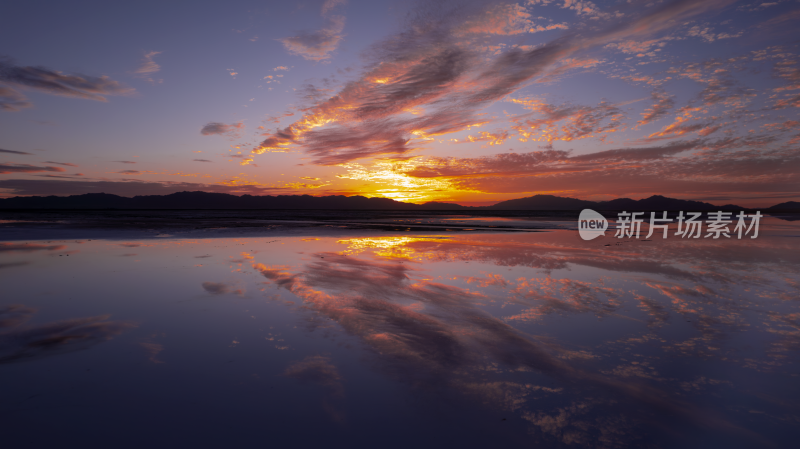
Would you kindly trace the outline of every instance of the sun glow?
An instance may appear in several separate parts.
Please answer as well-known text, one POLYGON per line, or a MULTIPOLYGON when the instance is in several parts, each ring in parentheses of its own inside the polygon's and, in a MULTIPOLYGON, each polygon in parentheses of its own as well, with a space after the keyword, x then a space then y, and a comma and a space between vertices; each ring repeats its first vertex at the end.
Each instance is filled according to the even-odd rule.
POLYGON ((365 181, 369 181, 376 184, 374 192, 377 196, 382 196, 400 201, 422 202, 448 198, 449 192, 454 190, 452 184, 447 180, 431 178, 419 178, 410 176, 406 174, 423 164, 421 158, 413 158, 405 161, 379 161, 369 167, 356 163, 341 164, 341 166, 347 169, 348 173, 338 176, 338 178, 365 181))

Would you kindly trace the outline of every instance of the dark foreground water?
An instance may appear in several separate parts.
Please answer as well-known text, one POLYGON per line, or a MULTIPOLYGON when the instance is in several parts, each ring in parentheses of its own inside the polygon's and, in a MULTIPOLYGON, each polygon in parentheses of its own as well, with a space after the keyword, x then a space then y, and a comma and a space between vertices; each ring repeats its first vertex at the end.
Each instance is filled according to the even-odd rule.
POLYGON ((9 231, 0 246, 0 445, 4 448, 85 447, 122 448, 200 447, 505 448, 595 447, 680 448, 795 447, 800 433, 800 223, 766 218, 757 239, 688 240, 618 241, 610 237, 584 242, 573 229, 532 232, 465 231, 488 223, 459 216, 460 232, 385 231, 331 226, 298 228, 287 225, 234 234, 98 233, 103 239, 23 239, 9 231))

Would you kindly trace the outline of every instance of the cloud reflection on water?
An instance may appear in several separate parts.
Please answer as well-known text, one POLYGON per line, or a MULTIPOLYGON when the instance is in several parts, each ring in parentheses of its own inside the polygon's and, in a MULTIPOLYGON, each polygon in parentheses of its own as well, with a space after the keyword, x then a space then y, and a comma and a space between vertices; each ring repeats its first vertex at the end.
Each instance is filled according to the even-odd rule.
MULTIPOLYGON (((285 237, 279 246, 264 238, 190 240, 148 240, 135 244, 143 266, 175 262, 154 274, 136 266, 135 271, 186 289, 188 295, 227 299, 223 301, 178 301, 175 311, 212 309, 221 315, 239 313, 246 319, 232 326, 227 318, 215 323, 210 333, 205 323, 191 331, 202 337, 219 333, 238 360, 257 360, 254 366, 275 366, 278 378, 294 378, 336 423, 357 423, 364 411, 353 408, 363 394, 358 364, 340 353, 366 347, 368 364, 380 375, 410 387, 430 406, 440 397, 455 397, 527 426, 537 442, 545 446, 578 445, 589 447, 677 447, 699 435, 752 446, 766 446, 768 438, 786 442, 785 436, 757 435, 750 429, 778 428, 785 433, 800 412, 790 400, 776 401, 792 385, 800 339, 799 239, 773 237, 767 232, 756 240, 680 240, 584 242, 572 231, 525 233, 458 233, 450 235, 374 234, 370 237, 337 231, 336 237, 305 238, 303 234, 285 237), (341 349, 304 340, 303 329, 320 329, 341 349), (342 346, 339 330, 354 338, 342 346), (298 314, 305 325, 292 327, 298 314), (281 299, 265 304, 256 298, 281 299), (198 257, 209 259, 195 266, 198 257)), ((118 334, 127 324, 96 317, 63 321, 37 327, 22 327, 35 310, 18 305, 0 311, 0 325, 14 330, 1 333, 4 362, 80 349, 118 334)), ((161 369, 181 369, 181 357, 161 358, 165 346, 173 357, 188 349, 178 341, 154 335, 137 343, 161 369)), ((104 273, 124 272, 129 280, 131 261, 118 256, 119 242, 101 245, 114 257, 104 273)), ((172 328, 166 318, 160 325, 171 335, 182 335, 191 326, 172 328)), ((75 264, 92 262, 90 245, 75 264)), ((143 284, 142 297, 163 295, 143 284)), ((38 255, 52 255, 49 244, 38 246, 38 255)), ((170 310, 171 303, 158 300, 157 310, 170 310)), ((28 290, 18 281, 20 294, 28 290)))
POLYGON ((253 267, 271 282, 301 299, 304 307, 334 321, 348 333, 359 337, 376 355, 376 362, 383 371, 420 387, 447 387, 482 398, 493 406, 516 412, 535 426, 535 433, 565 443, 611 447, 636 441, 636 429, 659 428, 672 436, 706 431, 723 432, 759 445, 767 442, 723 415, 692 402, 685 385, 718 386, 730 381, 695 376, 691 379, 668 377, 659 373, 664 357, 705 358, 761 370, 782 365, 776 354, 798 347, 798 320, 766 314, 757 296, 784 293, 797 285, 775 279, 795 279, 800 258, 797 243, 778 240, 711 242, 630 242, 613 247, 586 244, 570 232, 553 232, 543 237, 510 234, 340 239, 343 251, 311 253, 302 267, 269 266, 253 261, 253 267), (622 318, 641 324, 639 333, 620 340, 599 341, 588 351, 567 342, 529 334, 513 323, 538 323, 552 313, 565 316, 588 314, 599 317, 622 318), (434 281, 435 263, 477 262, 483 267, 526 267, 536 269, 537 276, 512 278, 487 271, 483 276, 447 276, 447 280, 466 283, 467 288, 434 281), (775 336, 755 363, 725 343, 743 331, 775 336), (493 304, 520 310, 509 314, 488 313, 486 307, 493 304), (537 399, 553 404, 552 395, 560 396, 555 409, 536 410, 537 399), (631 309, 645 313, 646 321, 631 315, 631 309), (527 372, 530 378, 520 382, 520 375, 527 372), (672 328, 687 321, 689 328, 672 328), (556 385, 538 385, 555 379, 556 385))
POLYGON ((45 245, 41 244, 19 243, 0 243, 0 252, 30 252, 43 250, 48 251, 58 251, 67 247, 64 245, 45 245))
POLYGON ((109 315, 90 317, 59 321, 37 326, 20 326, 36 314, 36 309, 30 308, 20 305, 11 305, 0 309, 0 328, 13 328, 9 330, 0 330, 0 364, 36 359, 64 353, 87 349, 99 343, 110 339, 128 329, 135 326, 131 323, 120 321, 108 321, 109 315))
POLYGON ((331 358, 326 356, 316 355, 307 357, 301 361, 294 362, 288 366, 284 373, 285 376, 292 378, 304 383, 311 384, 315 384, 321 386, 327 390, 322 402, 322 407, 329 415, 333 421, 340 423, 345 422, 345 414, 342 408, 341 403, 344 398, 344 388, 342 384, 342 378, 336 366, 331 363, 331 358))
POLYGON ((203 282, 202 285, 203 289, 208 293, 214 295, 221 295, 229 293, 234 293, 240 296, 244 294, 244 290, 240 288, 236 288, 232 285, 227 283, 217 282, 203 282))

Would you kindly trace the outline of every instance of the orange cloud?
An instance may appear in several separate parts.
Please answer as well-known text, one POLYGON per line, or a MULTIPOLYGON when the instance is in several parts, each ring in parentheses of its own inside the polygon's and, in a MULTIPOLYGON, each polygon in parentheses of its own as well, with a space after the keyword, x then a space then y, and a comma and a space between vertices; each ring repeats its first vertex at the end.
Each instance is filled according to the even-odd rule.
POLYGON ((513 127, 522 138, 518 139, 523 142, 530 140, 552 142, 556 140, 568 141, 596 137, 602 140, 606 134, 624 129, 624 112, 616 106, 602 102, 595 107, 566 105, 556 106, 534 99, 511 99, 510 101, 521 105, 537 114, 541 118, 524 118, 525 116, 514 117, 510 119, 517 124, 513 127))
POLYGON ((504 35, 514 35, 559 29, 569 29, 566 24, 558 24, 538 25, 532 20, 533 16, 524 5, 512 4, 497 4, 488 6, 485 11, 467 20, 453 31, 455 36, 462 37, 473 34, 504 35))
POLYGON ((658 120, 667 115, 674 106, 674 102, 673 98, 669 96, 662 91, 653 91, 651 95, 655 103, 649 108, 642 113, 642 119, 637 122, 637 125, 642 126, 658 120))
MULTIPOLYGON (((358 80, 347 83, 339 92, 307 109, 301 119, 284 128, 269 134, 252 152, 258 154, 296 147, 311 157, 314 164, 335 165, 378 156, 400 158, 422 148, 430 137, 461 131, 480 121, 478 111, 516 91, 533 80, 555 76, 574 68, 590 68, 600 63, 597 59, 570 58, 575 52, 623 40, 639 39, 667 29, 697 14, 726 5, 730 0, 699 1, 679 0, 651 10, 635 19, 612 24, 591 35, 573 35, 533 48, 514 47, 487 62, 471 47, 446 37, 455 34, 461 24, 444 21, 436 15, 420 14, 412 17, 409 28, 373 48, 374 62, 358 80), (415 116, 408 111, 425 111, 415 116)), ((541 140, 571 140, 593 136, 601 138, 606 134, 620 129, 622 112, 610 104, 603 103, 596 107, 541 108, 547 117, 534 123, 535 129, 523 126, 517 129, 541 140), (571 122, 556 128, 554 122, 568 117, 571 122)), ((505 30, 509 20, 527 20, 517 6, 504 7, 505 18, 485 30, 505 30)), ((591 2, 570 2, 564 6, 591 17, 604 17, 591 2)), ((481 24, 485 11, 469 16, 467 22, 481 24)), ((321 37, 312 40, 321 44, 330 40, 321 37)))
POLYGON ((465 139, 459 141, 459 143, 470 142, 487 142, 491 145, 499 145, 509 138, 509 131, 503 131, 495 133, 491 133, 487 131, 480 131, 477 136, 468 135, 465 139))
POLYGON ((382 168, 359 166, 357 179, 384 180, 387 184, 402 185, 405 191, 419 195, 439 195, 443 192, 521 193, 570 192, 570 196, 586 197, 598 192, 615 195, 640 197, 645 192, 683 197, 701 197, 722 194, 732 197, 771 196, 786 194, 800 188, 796 168, 800 163, 800 150, 794 148, 751 151, 769 144, 773 140, 756 135, 751 137, 681 141, 661 146, 617 149, 575 156, 567 151, 548 150, 523 153, 510 152, 475 158, 418 157, 382 168), (422 182, 436 180, 436 184, 422 182))

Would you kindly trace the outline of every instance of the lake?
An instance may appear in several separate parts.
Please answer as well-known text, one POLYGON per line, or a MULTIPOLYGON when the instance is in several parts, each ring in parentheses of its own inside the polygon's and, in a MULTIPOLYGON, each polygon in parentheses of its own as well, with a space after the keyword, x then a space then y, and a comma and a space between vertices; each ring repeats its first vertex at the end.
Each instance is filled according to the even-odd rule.
POLYGON ((557 218, 430 216, 387 218, 372 227, 350 222, 316 224, 306 216, 298 222, 189 230, 61 228, 25 234, 26 223, 7 219, 0 228, 0 373, 6 387, 0 393, 5 448, 81 445, 91 447, 309 447, 314 446, 402 448, 417 447, 627 447, 680 448, 790 447, 800 435, 800 238, 800 222, 765 216, 757 239, 613 239, 613 232, 592 241, 580 240, 572 219, 557 218))

